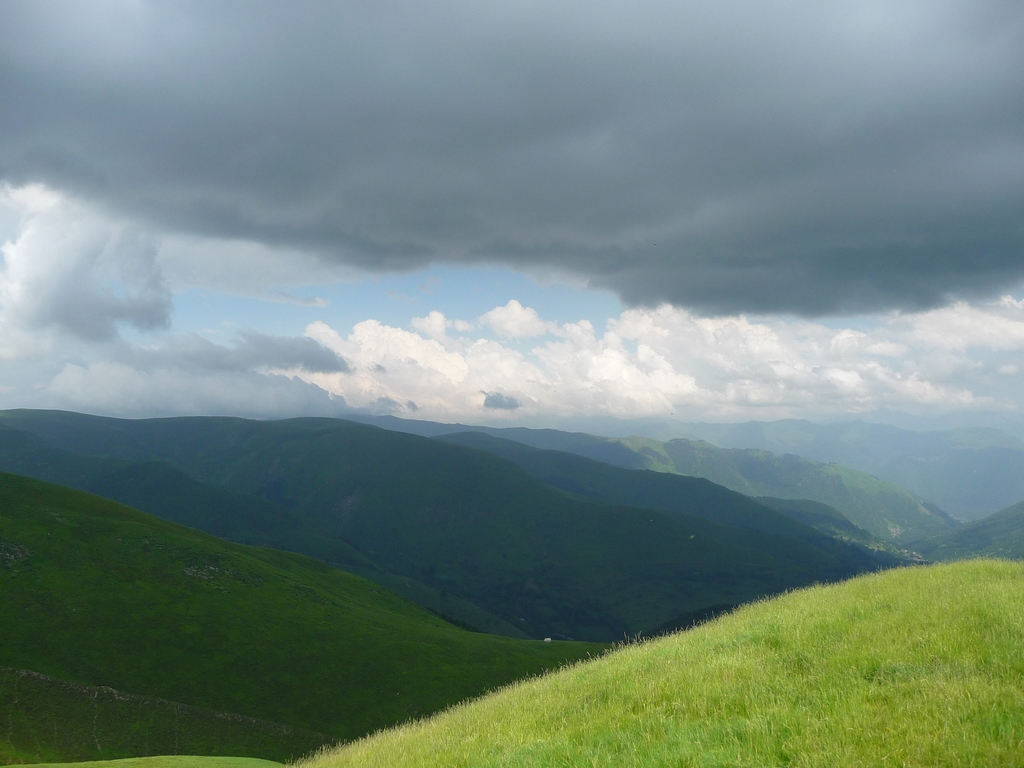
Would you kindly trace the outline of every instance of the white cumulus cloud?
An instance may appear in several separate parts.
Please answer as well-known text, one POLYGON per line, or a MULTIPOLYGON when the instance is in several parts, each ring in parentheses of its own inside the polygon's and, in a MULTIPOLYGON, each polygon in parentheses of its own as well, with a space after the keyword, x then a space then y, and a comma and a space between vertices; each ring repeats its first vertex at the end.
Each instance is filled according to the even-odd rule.
POLYGON ((495 308, 486 313, 479 318, 480 323, 491 328, 499 336, 512 339, 528 338, 550 334, 559 334, 558 324, 543 321, 533 308, 522 306, 519 301, 512 299, 504 306, 495 308))
MULTIPOLYGON (((976 306, 960 304, 932 312, 886 315, 865 328, 835 328, 813 321, 757 320, 741 316, 706 318, 672 306, 627 309, 598 332, 588 320, 560 325, 542 319, 534 309, 512 301, 481 316, 480 326, 493 332, 495 339, 481 333, 457 339, 446 335, 452 323, 438 310, 412 321, 412 330, 390 327, 372 319, 358 323, 346 337, 321 321, 308 326, 307 334, 351 363, 351 371, 296 374, 356 407, 442 419, 517 418, 527 416, 695 417, 712 419, 769 418, 813 413, 822 416, 889 408, 960 409, 981 406, 1017 407, 1005 392, 975 392, 986 383, 980 375, 984 361, 971 353, 1024 349, 1016 334, 1024 324, 1024 308, 1005 301, 976 306), (510 341, 547 335, 527 351, 510 341)), ((997 375, 1005 380, 1016 374, 1018 367, 1001 359, 997 375)))

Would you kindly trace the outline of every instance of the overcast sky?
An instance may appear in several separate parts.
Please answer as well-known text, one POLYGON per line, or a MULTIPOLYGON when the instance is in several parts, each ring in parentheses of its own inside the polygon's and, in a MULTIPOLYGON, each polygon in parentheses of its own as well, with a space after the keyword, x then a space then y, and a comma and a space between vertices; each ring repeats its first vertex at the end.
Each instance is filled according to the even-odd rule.
POLYGON ((825 419, 889 409, 936 415, 954 411, 1018 413, 1024 403, 1024 5, 1017 1, 493 3, 27 2, 4 1, 0 15, 0 407, 58 407, 124 415, 211 413, 269 416, 363 410, 442 420, 551 422, 586 417, 738 419, 796 416, 825 419))

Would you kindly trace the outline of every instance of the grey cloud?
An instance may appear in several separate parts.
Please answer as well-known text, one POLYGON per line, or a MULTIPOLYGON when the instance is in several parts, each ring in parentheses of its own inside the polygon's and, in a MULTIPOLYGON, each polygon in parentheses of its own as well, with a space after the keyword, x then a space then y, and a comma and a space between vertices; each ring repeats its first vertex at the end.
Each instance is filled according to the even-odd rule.
POLYGON ((396 415, 401 416, 416 413, 419 409, 418 405, 412 400, 408 400, 403 402, 387 396, 381 396, 367 407, 360 409, 353 409, 353 412, 374 415, 396 415))
POLYGON ((241 331, 234 346, 218 345, 194 334, 174 339, 163 347, 147 350, 131 346, 123 346, 116 359, 147 370, 170 367, 187 372, 200 373, 216 371, 221 372, 260 372, 272 369, 290 369, 299 368, 312 373, 349 372, 350 368, 344 359, 310 338, 273 336, 251 331, 241 331))
POLYGON ((173 338, 161 348, 141 348, 117 340, 98 349, 78 344, 60 359, 57 355, 41 364, 34 361, 6 361, 0 369, 0 408, 28 407, 65 409, 112 416, 139 417, 186 415, 228 415, 258 418, 278 418, 304 415, 341 416, 351 412, 343 397, 333 396, 318 387, 295 378, 261 372, 263 365, 241 360, 242 355, 232 356, 232 348, 221 348, 197 337, 173 338), (83 353, 102 351, 103 359, 83 359, 83 353))
POLYGON ((271 336, 249 331, 241 333, 242 342, 233 352, 236 359, 252 368, 262 367, 287 369, 292 368, 301 368, 307 371, 324 373, 349 372, 350 368, 344 359, 312 339, 301 337, 289 337, 271 336))
POLYGON ((173 301, 156 261, 156 250, 151 238, 137 228, 103 222, 62 205, 51 210, 32 216, 5 250, 0 269, 0 324, 13 331, 57 330, 67 335, 90 341, 102 341, 117 337, 117 323, 123 323, 145 330, 167 326, 173 301))
POLYGON ((495 393, 481 392, 485 397, 483 405, 484 409, 501 410, 506 410, 510 411, 515 410, 521 407, 520 401, 513 397, 504 395, 496 392, 495 393))
POLYGON ((0 178, 15 184, 36 180, 69 190, 162 230, 254 240, 311 250, 327 258, 373 270, 411 269, 431 262, 492 263, 566 270, 637 303, 669 301, 708 311, 792 311, 809 314, 891 307, 919 307, 992 292, 1024 278, 1024 5, 1006 0, 869 2, 850 4, 679 3, 522 5, 462 3, 289 4, 223 3, 47 4, 9 1, 0 6, 0 178))
POLYGON ((229 415, 256 418, 278 418, 305 415, 342 416, 348 412, 343 398, 330 396, 314 385, 280 376, 265 376, 254 373, 227 371, 184 372, 173 368, 156 369, 157 376, 126 365, 94 364, 85 366, 67 365, 44 389, 26 393, 14 393, 17 397, 11 401, 24 408, 27 402, 36 407, 62 408, 92 413, 117 416, 229 415))
POLYGON ((196 335, 173 337, 160 347, 139 347, 117 339, 92 350, 76 348, 70 351, 103 352, 101 360, 84 359, 78 354, 67 354, 62 362, 54 358, 41 369, 30 363, 13 361, 4 368, 5 386, 0 386, 0 407, 62 408, 116 416, 227 415, 267 418, 307 415, 341 416, 351 412, 343 397, 330 395, 315 385, 282 375, 268 375, 268 370, 299 367, 311 372, 348 371, 345 361, 309 338, 269 336, 250 331, 241 333, 233 346, 218 345, 196 335), (45 385, 38 384, 41 375, 50 381, 45 385))
POLYGON ((166 326, 169 322, 172 300, 153 259, 155 251, 145 238, 132 238, 126 243, 122 241, 115 243, 109 260, 117 276, 115 285, 104 284, 103 269, 93 272, 87 263, 76 264, 74 269, 57 273, 47 282, 45 295, 40 296, 31 321, 41 326, 53 324, 84 338, 95 340, 111 338, 117 333, 115 323, 124 322, 141 330, 149 330, 166 326))

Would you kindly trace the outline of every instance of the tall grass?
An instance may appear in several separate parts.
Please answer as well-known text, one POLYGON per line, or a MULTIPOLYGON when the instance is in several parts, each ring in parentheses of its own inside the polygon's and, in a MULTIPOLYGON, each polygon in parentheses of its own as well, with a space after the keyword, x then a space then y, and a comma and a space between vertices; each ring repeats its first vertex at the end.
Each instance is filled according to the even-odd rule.
POLYGON ((1024 766, 1024 564, 995 561, 972 561, 957 564, 904 569, 863 577, 835 586, 811 588, 748 607, 715 622, 675 636, 624 648, 613 654, 502 691, 421 722, 383 732, 340 749, 328 750, 299 764, 299 768, 341 768, 345 766, 716 766, 724 765, 807 766, 1024 766))

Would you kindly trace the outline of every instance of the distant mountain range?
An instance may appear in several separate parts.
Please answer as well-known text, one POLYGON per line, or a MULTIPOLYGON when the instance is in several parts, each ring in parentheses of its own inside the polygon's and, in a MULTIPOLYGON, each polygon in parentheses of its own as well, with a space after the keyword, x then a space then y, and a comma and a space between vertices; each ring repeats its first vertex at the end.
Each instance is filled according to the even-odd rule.
POLYGON ((798 419, 770 422, 750 422, 739 424, 687 424, 682 426, 692 437, 705 440, 724 448, 751 448, 798 455, 818 461, 839 463, 900 485, 963 520, 976 520, 1024 498, 1024 441, 994 428, 964 428, 940 431, 915 432, 891 426, 856 421, 818 424, 798 419))
POLYGON ((540 449, 568 452, 624 468, 653 470, 707 478, 716 483, 748 495, 812 500, 835 508, 857 525, 877 537, 900 545, 956 527, 957 522, 937 506, 895 484, 845 466, 810 460, 793 454, 777 455, 764 450, 724 449, 702 440, 675 439, 664 442, 642 437, 614 438, 544 429, 478 427, 377 417, 371 421, 387 428, 435 437, 470 431, 515 441, 540 449))
MULTIPOLYGON (((1024 440, 993 427, 967 427, 937 431, 914 431, 883 424, 854 421, 819 424, 804 420, 786 420, 729 424, 672 422, 673 438, 665 441, 623 438, 600 438, 582 433, 540 429, 483 427, 415 421, 386 417, 353 417, 391 429, 433 436, 471 430, 520 441, 536 447, 575 452, 622 466, 657 468, 673 472, 672 466, 657 467, 658 457, 650 455, 648 463, 617 446, 654 447, 655 454, 662 454, 662 447, 679 439, 702 440, 721 448, 769 451, 777 455, 793 454, 816 462, 837 464, 897 485, 923 501, 964 521, 979 519, 1024 498, 1024 440)), ((856 517, 856 510, 836 497, 818 499, 856 517)), ((734 489, 757 494, 742 482, 730 484, 725 477, 712 478, 734 489)), ((700 467, 687 467, 699 473, 700 467)), ((905 540, 914 539, 913 531, 905 540)))
POLYGON ((713 606, 732 605, 808 583, 833 580, 900 562, 888 551, 836 540, 771 508, 709 482, 649 472, 629 472, 602 465, 578 471, 578 482, 591 484, 589 494, 554 488, 507 459, 475 449, 335 419, 297 419, 270 423, 217 417, 128 421, 57 412, 10 411, 0 414, 0 467, 105 495, 170 519, 240 541, 291 549, 333 563, 392 587, 415 600, 446 599, 439 612, 470 625, 489 624, 506 634, 612 640, 651 630, 713 606), (619 479, 600 488, 593 482, 602 474, 619 479))
POLYGON ((914 546, 931 560, 952 560, 982 557, 989 557, 1024 560, 1024 500, 983 519, 967 524, 952 531, 917 542, 914 546))
POLYGON ((803 541, 848 558, 854 553, 866 554, 861 547, 849 547, 850 542, 872 549, 871 557, 878 557, 880 550, 896 551, 887 542, 869 534, 833 508, 813 501, 803 500, 788 502, 768 497, 750 498, 738 493, 723 494, 720 486, 704 478, 647 470, 626 469, 567 452, 540 449, 478 432, 463 432, 442 436, 435 439, 483 450, 510 459, 534 476, 551 485, 574 494, 619 504, 691 515, 754 532, 763 542, 765 536, 779 536, 803 541))

